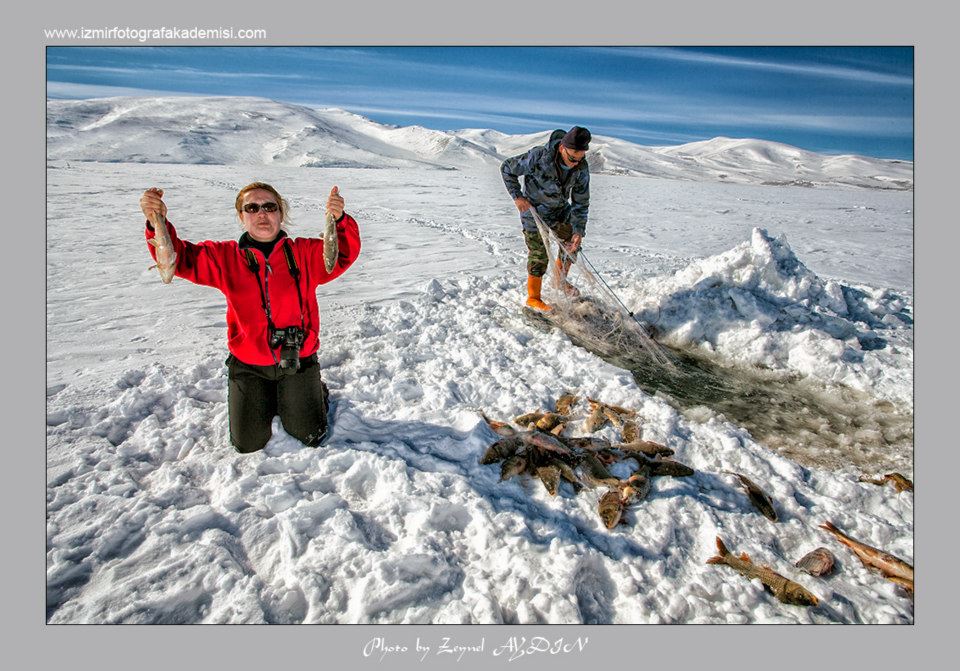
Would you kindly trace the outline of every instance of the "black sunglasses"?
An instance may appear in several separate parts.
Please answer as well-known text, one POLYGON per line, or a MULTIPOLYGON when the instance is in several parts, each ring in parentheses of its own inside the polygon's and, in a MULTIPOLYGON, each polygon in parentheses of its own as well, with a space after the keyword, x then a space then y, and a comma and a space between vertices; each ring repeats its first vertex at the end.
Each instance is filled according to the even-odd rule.
POLYGON ((259 212, 261 209, 265 212, 276 212, 278 209, 278 203, 268 201, 263 203, 247 203, 242 208, 244 212, 253 214, 259 212))

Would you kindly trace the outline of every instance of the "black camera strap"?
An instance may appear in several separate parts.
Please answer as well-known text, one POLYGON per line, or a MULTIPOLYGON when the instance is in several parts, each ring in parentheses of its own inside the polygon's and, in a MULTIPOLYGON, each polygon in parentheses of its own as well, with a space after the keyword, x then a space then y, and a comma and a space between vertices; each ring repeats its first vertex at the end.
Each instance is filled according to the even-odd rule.
MULTIPOLYGON (((273 349, 270 345, 271 335, 276 329, 272 319, 268 292, 270 265, 266 265, 265 281, 266 287, 259 273, 260 266, 256 256, 250 248, 245 248, 244 251, 248 267, 253 273, 256 278, 261 298, 261 304, 266 316, 268 326, 267 337, 268 348, 276 365, 280 364, 273 349)), ((281 240, 280 243, 283 248, 289 271, 294 281, 298 299, 298 304, 301 321, 301 329, 304 334, 306 333, 303 311, 303 302, 299 282, 300 272, 290 246, 281 240)))
POLYGON ((269 304, 269 300, 259 274, 259 270, 260 266, 255 255, 250 248, 244 249, 248 267, 254 275, 257 281, 261 299, 261 304, 266 316, 269 328, 273 328, 269 304))
POLYGON ((298 267, 292 250, 291 245, 285 244, 285 240, 280 242, 283 248, 289 271, 294 280, 298 298, 298 303, 301 319, 301 330, 306 333, 303 311, 303 301, 299 284, 300 272, 298 267))
POLYGON ((261 282, 259 271, 260 266, 253 251, 246 247, 244 250, 247 262, 249 268, 256 278, 261 298, 261 304, 266 316, 268 326, 267 335, 267 340, 268 348, 276 366, 279 362, 270 344, 270 340, 271 334, 275 329, 271 316, 269 301, 263 282, 261 282))

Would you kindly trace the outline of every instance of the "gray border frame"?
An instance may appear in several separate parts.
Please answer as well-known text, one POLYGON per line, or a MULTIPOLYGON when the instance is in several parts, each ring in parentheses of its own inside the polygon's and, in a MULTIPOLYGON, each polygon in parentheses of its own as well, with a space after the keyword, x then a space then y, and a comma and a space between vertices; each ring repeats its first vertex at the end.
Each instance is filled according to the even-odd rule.
POLYGON ((613 0, 534 2, 409 0, 381 8, 363 3, 284 8, 281 1, 257 8, 242 8, 236 3, 142 5, 101 1, 97 7, 36 5, 21 8, 28 17, 8 25, 4 51, 14 113, 7 117, 9 147, 6 164, 22 176, 29 206, 25 255, 8 248, 7 295, 12 297, 5 343, 18 393, 8 415, 6 506, 11 527, 4 564, 9 596, 3 610, 14 663, 78 667, 164 669, 177 662, 188 668, 203 665, 236 668, 357 666, 391 668, 359 653, 364 643, 377 635, 412 646, 416 637, 437 643, 442 635, 463 643, 482 635, 490 642, 511 636, 590 637, 585 655, 525 658, 511 664, 487 656, 455 663, 445 658, 403 666, 486 668, 504 663, 519 668, 582 668, 584 664, 730 668, 756 664, 790 668, 858 663, 904 666, 947 647, 944 635, 949 625, 946 540, 956 525, 953 500, 933 501, 955 471, 946 369, 929 354, 949 357, 946 339, 952 332, 942 309, 954 304, 951 278, 939 269, 951 267, 955 216, 949 203, 953 136, 946 120, 954 113, 954 39, 946 12, 875 0, 790 3, 733 0, 701 6, 695 3, 652 3, 627 9, 613 0), (42 524, 45 447, 45 379, 38 338, 23 336, 25 322, 33 334, 45 319, 44 223, 45 161, 42 150, 45 127, 44 47, 81 43, 44 40, 42 28, 79 26, 239 26, 268 28, 265 42, 233 42, 244 46, 394 44, 468 45, 643 44, 807 44, 915 45, 915 211, 916 402, 917 562, 920 566, 914 626, 895 627, 630 626, 471 627, 425 626, 247 627, 45 626, 43 609, 45 532, 42 524))

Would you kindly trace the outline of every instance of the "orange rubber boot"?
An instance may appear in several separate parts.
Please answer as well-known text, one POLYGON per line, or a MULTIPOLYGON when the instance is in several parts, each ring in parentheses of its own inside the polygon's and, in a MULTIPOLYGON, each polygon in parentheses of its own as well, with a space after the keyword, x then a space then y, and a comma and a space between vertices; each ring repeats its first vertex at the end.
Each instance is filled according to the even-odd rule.
POLYGON ((542 277, 537 277, 532 275, 528 275, 528 281, 527 285, 528 293, 528 298, 526 302, 526 306, 538 311, 545 312, 551 311, 552 307, 545 303, 541 299, 541 295, 542 277))
POLYGON ((580 297, 580 291, 566 280, 572 262, 569 258, 563 261, 559 258, 556 259, 556 264, 560 277, 560 289, 568 296, 575 298, 580 297))

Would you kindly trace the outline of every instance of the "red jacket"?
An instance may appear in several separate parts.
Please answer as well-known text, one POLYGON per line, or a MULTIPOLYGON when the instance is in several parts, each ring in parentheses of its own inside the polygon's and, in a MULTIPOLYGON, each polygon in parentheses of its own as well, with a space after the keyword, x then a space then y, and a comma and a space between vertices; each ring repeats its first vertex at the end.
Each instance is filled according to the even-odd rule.
MULTIPOLYGON (((251 365, 274 365, 279 358, 279 349, 271 351, 268 344, 267 319, 262 304, 260 287, 248 264, 245 252, 236 241, 207 241, 193 243, 179 239, 173 225, 168 221, 168 228, 177 255, 175 275, 200 285, 216 287, 225 295, 227 301, 228 349, 238 360, 251 365)), ((303 302, 303 321, 306 334, 300 353, 301 358, 310 356, 319 349, 319 310, 316 297, 316 286, 330 281, 343 274, 358 257, 361 245, 357 223, 351 216, 345 214, 337 226, 339 256, 332 272, 326 272, 323 260, 323 240, 319 238, 289 238, 281 231, 281 238, 266 261, 259 249, 249 248, 258 261, 260 280, 267 292, 273 324, 278 328, 301 325, 301 316, 297 292, 282 246, 290 246, 300 272, 299 286, 303 302)), ((148 225, 146 229, 146 240, 154 237, 154 230, 148 225)), ((151 255, 155 258, 155 248, 148 244, 151 255)))

